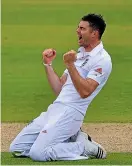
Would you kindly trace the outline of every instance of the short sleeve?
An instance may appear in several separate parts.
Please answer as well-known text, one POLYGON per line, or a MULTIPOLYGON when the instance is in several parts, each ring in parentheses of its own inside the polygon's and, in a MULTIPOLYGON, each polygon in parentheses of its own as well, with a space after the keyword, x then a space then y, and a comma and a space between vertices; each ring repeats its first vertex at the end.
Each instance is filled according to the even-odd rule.
POLYGON ((94 80, 100 84, 103 82, 105 82, 108 78, 111 72, 112 68, 112 64, 110 60, 102 60, 104 61, 100 61, 99 63, 92 67, 87 76, 87 78, 90 78, 94 80))

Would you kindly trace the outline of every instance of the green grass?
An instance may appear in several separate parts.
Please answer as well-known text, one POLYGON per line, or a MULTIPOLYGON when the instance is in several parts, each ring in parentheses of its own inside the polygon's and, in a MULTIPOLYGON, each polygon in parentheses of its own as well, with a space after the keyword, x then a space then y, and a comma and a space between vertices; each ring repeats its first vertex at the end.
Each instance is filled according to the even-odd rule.
POLYGON ((63 161, 47 162, 35 162, 28 158, 17 158, 11 157, 13 156, 9 153, 2 153, 1 158, 2 156, 1 164, 4 165, 8 165, 6 164, 11 165, 131 165, 132 163, 132 153, 112 153, 108 154, 108 155, 107 159, 102 160, 94 159, 88 160, 72 161, 63 161))
POLYGON ((91 104, 85 118, 85 122, 132 122, 132 104, 131 100, 132 92, 132 78, 131 76, 132 70, 131 66, 132 58, 131 54, 132 50, 132 45, 131 41, 132 35, 132 24, 131 20, 132 10, 132 0, 113 0, 109 1, 103 0, 88 0, 69 0, 65 1, 57 0, 10 0, 2 0, 2 69, 1 67, 2 74, 2 119, 3 123, 8 121, 27 122, 39 115, 42 111, 46 111, 49 104, 53 102, 55 98, 56 98, 48 84, 42 64, 41 55, 43 49, 50 47, 56 48, 57 52, 57 59, 52 63, 57 73, 61 76, 65 67, 62 60, 62 54, 71 49, 77 49, 76 28, 81 17, 89 12, 94 12, 103 14, 107 24, 107 29, 104 35, 103 40, 105 47, 112 56, 113 66, 113 70, 110 78, 106 86, 91 104))

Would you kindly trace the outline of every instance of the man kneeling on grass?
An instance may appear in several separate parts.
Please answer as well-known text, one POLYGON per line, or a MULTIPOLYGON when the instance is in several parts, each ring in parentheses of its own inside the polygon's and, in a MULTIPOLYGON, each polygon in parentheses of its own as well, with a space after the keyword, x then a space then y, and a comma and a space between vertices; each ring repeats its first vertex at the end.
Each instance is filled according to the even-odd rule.
POLYGON ((76 31, 77 32, 79 48, 77 53, 73 50, 68 52, 63 55, 63 60, 66 66, 66 69, 60 79, 56 73, 55 73, 52 67, 52 62, 56 55, 56 51, 53 49, 48 49, 44 50, 43 55, 43 62, 49 83, 51 87, 57 96, 57 98, 48 108, 46 112, 42 112, 40 116, 35 119, 21 131, 10 145, 10 152, 12 152, 15 157, 29 157, 34 160, 39 161, 64 160, 76 160, 94 158, 102 159, 106 158, 106 152, 102 146, 91 139, 87 134, 80 130, 88 107, 91 102, 104 86, 111 72, 112 68, 112 64, 111 59, 109 55, 105 50, 101 41, 102 34, 104 33, 106 25, 101 15, 92 14, 88 14, 81 19, 76 31))

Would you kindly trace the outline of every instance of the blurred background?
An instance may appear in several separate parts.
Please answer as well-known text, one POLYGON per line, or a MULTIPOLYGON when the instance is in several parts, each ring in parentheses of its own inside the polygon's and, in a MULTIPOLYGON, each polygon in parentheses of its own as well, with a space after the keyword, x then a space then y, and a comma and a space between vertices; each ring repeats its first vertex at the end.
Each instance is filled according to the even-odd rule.
POLYGON ((38 116, 42 111, 46 111, 49 104, 53 102, 56 97, 49 86, 42 63, 42 51, 47 48, 55 48, 57 51, 57 57, 53 63, 53 67, 60 77, 65 69, 62 58, 62 57, 65 52, 71 49, 77 50, 78 47, 77 42, 76 29, 81 18, 88 13, 98 13, 103 15, 107 25, 106 30, 102 39, 105 49, 108 51, 112 58, 113 66, 113 71, 106 85, 99 95, 94 100, 90 106, 85 118, 85 122, 132 122, 132 101, 131 103, 132 95, 132 49, 132 0, 73 0, 2 0, 2 54, 1 58, 2 66, 1 71, 2 77, 2 122, 28 122, 38 116))

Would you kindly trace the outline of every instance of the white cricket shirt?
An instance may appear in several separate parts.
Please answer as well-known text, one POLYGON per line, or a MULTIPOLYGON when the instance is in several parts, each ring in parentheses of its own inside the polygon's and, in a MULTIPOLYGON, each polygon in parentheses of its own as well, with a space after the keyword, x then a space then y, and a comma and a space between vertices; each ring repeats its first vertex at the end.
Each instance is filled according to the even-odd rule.
POLYGON ((81 98, 79 94, 73 84, 69 73, 67 69, 64 71, 67 75, 67 80, 63 86, 61 91, 54 103, 59 103, 59 102, 74 108, 76 109, 84 115, 85 115, 87 109, 89 105, 94 98, 100 91, 105 84, 111 72, 112 68, 112 64, 110 56, 105 50, 103 47, 102 41, 101 43, 94 48, 91 52, 85 52, 85 48, 81 47, 78 49, 77 58, 76 62, 74 63, 80 75, 84 78, 90 78, 98 82, 99 84, 98 86, 92 94, 86 98, 85 99, 81 98))

